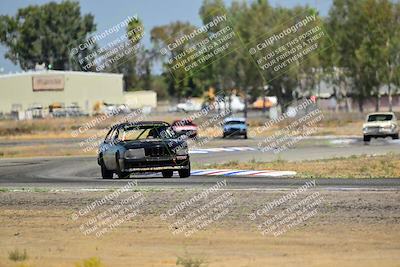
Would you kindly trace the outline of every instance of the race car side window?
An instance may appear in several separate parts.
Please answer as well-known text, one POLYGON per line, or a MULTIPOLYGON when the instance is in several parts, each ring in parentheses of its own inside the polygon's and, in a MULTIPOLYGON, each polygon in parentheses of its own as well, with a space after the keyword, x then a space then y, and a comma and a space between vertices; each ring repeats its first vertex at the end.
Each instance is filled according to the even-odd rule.
POLYGON ((117 132, 117 130, 115 129, 111 129, 108 133, 105 138, 105 142, 108 143, 112 142, 114 139, 117 132))

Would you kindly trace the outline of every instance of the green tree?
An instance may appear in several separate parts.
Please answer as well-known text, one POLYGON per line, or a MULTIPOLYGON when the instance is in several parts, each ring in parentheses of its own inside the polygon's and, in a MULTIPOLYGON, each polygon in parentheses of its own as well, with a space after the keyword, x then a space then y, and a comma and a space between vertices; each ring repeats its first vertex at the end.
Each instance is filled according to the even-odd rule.
POLYGON ((347 77, 351 77, 352 81, 350 85, 352 94, 358 101, 360 111, 364 111, 363 104, 365 98, 373 95, 377 97, 376 106, 376 110, 380 110, 380 94, 379 89, 384 84, 390 84, 389 80, 393 82, 397 39, 396 34, 399 28, 398 24, 395 19, 395 9, 392 2, 388 0, 362 0, 358 1, 346 0, 335 0, 329 14, 327 21, 327 26, 335 42, 335 46, 325 54, 330 54, 330 59, 325 58, 332 66, 340 69, 340 73, 344 73, 347 77))
POLYGON ((398 89, 400 86, 400 26, 400 2, 392 4, 392 11, 393 13, 392 22, 389 26, 389 33, 387 43, 385 48, 386 66, 385 64, 386 70, 384 73, 385 80, 388 87, 389 111, 393 111, 392 95, 394 89, 398 89), (393 86, 393 85, 397 87, 395 88, 393 86))
MULTIPOLYGON (((210 88, 215 88, 220 96, 231 95, 235 85, 234 78, 234 73, 235 65, 232 64, 234 58, 236 58, 236 54, 231 54, 228 56, 226 56, 214 61, 210 64, 209 64, 196 74, 195 75, 204 91, 208 90, 210 88)), ((218 16, 225 15, 230 16, 222 0, 205 0, 202 5, 200 9, 199 14, 201 18, 204 25, 208 24, 218 16)), ((217 32, 223 28, 223 24, 219 24, 209 30, 208 35, 210 35, 217 32)))
MULTIPOLYGON (((119 53, 123 53, 131 48, 133 52, 123 56, 122 58, 112 63, 102 71, 106 72, 122 73, 124 81, 124 91, 147 89, 145 90, 151 90, 151 63, 149 58, 148 60, 148 52, 140 43, 144 34, 144 25, 140 19, 130 20, 126 30, 130 40, 125 41, 124 48, 119 50, 119 53), (137 46, 138 49, 132 49, 137 46)), ((112 47, 105 51, 104 50, 105 55, 108 51, 113 51, 112 47)), ((117 47, 121 44, 117 43, 117 47)))
POLYGON ((87 36, 96 29, 93 16, 89 14, 82 16, 80 11, 80 7, 77 2, 65 1, 60 3, 51 2, 43 5, 33 5, 19 9, 15 16, 0 16, 0 42, 8 48, 5 57, 9 59, 14 63, 19 65, 24 70, 34 69, 35 65, 44 63, 47 66, 51 65, 53 69, 61 70, 80 69, 78 63, 73 60, 70 56, 70 49, 86 41, 87 36))
POLYGON ((194 96, 198 96, 200 92, 197 87, 193 76, 191 73, 188 74, 183 71, 174 71, 173 76, 171 74, 166 62, 166 60, 174 59, 178 55, 187 49, 191 44, 189 41, 164 55, 158 52, 162 48, 164 48, 177 38, 192 33, 196 28, 189 23, 184 23, 179 21, 165 25, 156 27, 151 30, 151 40, 154 46, 154 51, 157 51, 155 59, 160 60, 163 64, 164 71, 163 76, 165 77, 168 84, 168 93, 173 97, 177 97, 179 101, 183 97, 194 96))

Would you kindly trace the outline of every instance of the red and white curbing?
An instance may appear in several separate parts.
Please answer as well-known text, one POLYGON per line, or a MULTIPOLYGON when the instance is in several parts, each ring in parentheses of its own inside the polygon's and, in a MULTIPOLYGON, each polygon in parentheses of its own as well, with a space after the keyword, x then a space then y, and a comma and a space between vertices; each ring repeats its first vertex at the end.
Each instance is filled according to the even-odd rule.
POLYGON ((244 170, 222 169, 206 169, 202 170, 195 170, 191 171, 191 175, 194 176, 239 176, 260 177, 286 177, 295 176, 297 173, 293 171, 284 171, 262 170, 258 171, 254 170, 255 171, 244 170))
POLYGON ((231 152, 250 151, 254 151, 258 149, 251 147, 225 147, 223 148, 211 148, 197 149, 193 149, 189 150, 189 153, 192 154, 205 154, 219 152, 231 152))

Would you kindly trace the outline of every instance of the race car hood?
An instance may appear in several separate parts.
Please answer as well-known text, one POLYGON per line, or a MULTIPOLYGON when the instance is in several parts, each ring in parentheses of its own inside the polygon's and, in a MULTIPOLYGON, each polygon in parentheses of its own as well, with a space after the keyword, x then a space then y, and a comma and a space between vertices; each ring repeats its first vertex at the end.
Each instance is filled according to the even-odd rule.
POLYGON ((238 124, 240 123, 236 124, 224 125, 224 129, 228 129, 226 130, 233 129, 239 129, 243 130, 247 128, 248 127, 244 124, 238 124))
POLYGON ((137 140, 131 141, 121 142, 121 145, 125 147, 126 149, 147 148, 158 146, 167 146, 171 148, 174 148, 178 146, 187 146, 186 142, 184 141, 173 139, 147 139, 145 140, 137 140))

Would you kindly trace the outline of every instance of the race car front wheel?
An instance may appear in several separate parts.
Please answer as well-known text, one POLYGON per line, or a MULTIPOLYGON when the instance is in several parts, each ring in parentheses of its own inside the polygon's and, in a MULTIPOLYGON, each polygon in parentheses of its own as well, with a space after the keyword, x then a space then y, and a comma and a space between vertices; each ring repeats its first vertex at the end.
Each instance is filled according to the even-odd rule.
POLYGON ((113 172, 107 169, 103 162, 101 162, 101 174, 103 179, 112 179, 113 177, 113 172))
POLYGON ((190 177, 191 171, 190 162, 187 169, 183 169, 178 171, 180 178, 185 178, 190 177))
POLYGON ((116 153, 115 158, 117 167, 117 171, 116 171, 118 178, 123 179, 129 178, 131 173, 127 172, 122 171, 120 165, 119 160, 120 158, 119 153, 116 153))

